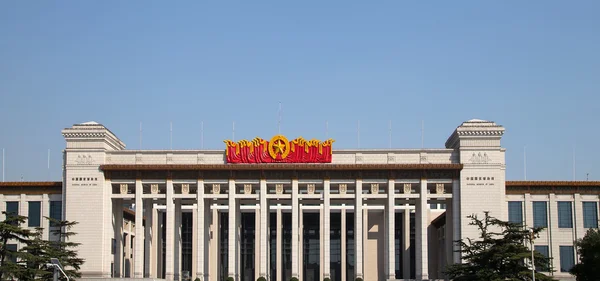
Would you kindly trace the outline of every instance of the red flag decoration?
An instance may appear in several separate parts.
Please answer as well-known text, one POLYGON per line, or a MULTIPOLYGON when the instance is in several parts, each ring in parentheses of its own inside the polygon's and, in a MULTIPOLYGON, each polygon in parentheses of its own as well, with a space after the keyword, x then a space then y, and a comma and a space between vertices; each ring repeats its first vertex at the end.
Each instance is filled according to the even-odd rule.
POLYGON ((330 139, 322 142, 315 139, 308 141, 301 137, 295 139, 290 142, 284 135, 276 135, 268 141, 257 137, 251 141, 243 140, 236 142, 229 140, 225 140, 226 148, 226 157, 227 163, 331 163, 332 155, 332 144, 334 140, 330 139))

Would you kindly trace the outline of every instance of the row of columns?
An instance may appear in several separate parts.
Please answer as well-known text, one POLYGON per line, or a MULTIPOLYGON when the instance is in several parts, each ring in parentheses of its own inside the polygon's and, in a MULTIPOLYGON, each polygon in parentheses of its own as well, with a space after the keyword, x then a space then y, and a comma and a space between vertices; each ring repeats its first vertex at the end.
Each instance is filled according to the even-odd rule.
MULTIPOLYGON (((155 275, 160 259, 157 251, 149 251, 157 244, 159 220, 156 209, 149 203, 144 214, 142 195, 143 191, 141 179, 137 179, 135 193, 135 246, 133 271, 135 279, 155 275), (147 219, 146 228, 142 223, 144 215, 147 219), (144 271, 144 261, 148 263, 144 271)), ((180 228, 175 228, 180 222, 181 203, 174 201, 173 181, 167 178, 166 199, 166 231, 165 276, 167 280, 179 280, 180 265, 175 263, 175 257, 181 254, 180 244, 181 238, 180 228)), ((417 279, 428 279, 428 256, 427 233, 428 222, 427 201, 427 179, 420 179, 420 193, 416 203, 416 253, 415 258, 417 279)), ((235 195, 235 180, 229 180, 228 213, 229 220, 228 231, 228 275, 238 280, 239 276, 237 271, 238 255, 237 239, 239 234, 237 230, 238 208, 235 195)), ((204 188, 197 188, 197 198, 195 238, 196 256, 193 260, 196 266, 196 276, 206 280, 208 276, 204 251, 206 239, 204 188)), ((260 208, 257 212, 260 228, 256 232, 259 237, 259 276, 268 277, 268 221, 269 209, 267 201, 267 180, 260 180, 260 208)), ((394 188, 388 188, 388 193, 385 211, 385 221, 386 225, 384 254, 385 260, 385 276, 387 280, 395 278, 395 248, 394 239, 395 207, 394 188)), ((292 179, 292 257, 292 277, 300 278, 300 229, 301 216, 298 197, 298 179, 292 179)), ((363 192, 355 192, 355 278, 364 278, 363 249, 363 192)), ((322 224, 324 233, 328 234, 330 230, 330 181, 326 179, 324 183, 323 209, 322 224)), ((322 235, 323 255, 323 278, 330 278, 330 243, 329 235, 322 235)), ((123 217, 122 204, 114 204, 119 207, 113 210, 115 222, 115 239, 117 245, 121 245, 122 241, 122 225, 123 217)), ((281 245, 281 234, 278 228, 277 237, 277 272, 281 272, 281 245)), ((402 241, 405 260, 408 259, 409 234, 404 236, 402 241)), ((452 204, 452 216, 454 221, 459 215, 457 204, 452 204)), ((408 211, 405 211, 404 230, 410 230, 408 211)), ((402 267, 406 275, 410 270, 410 263, 405 262, 402 267)), ((362 179, 356 179, 356 190, 362 190, 362 179)), ((454 227, 452 240, 459 236, 459 229, 454 227)), ((458 193, 458 183, 455 179, 453 183, 453 191, 458 193)), ((281 211, 278 207, 277 216, 278 223, 281 222, 281 211)), ((115 272, 122 272, 121 265, 115 264, 115 272)), ((215 216, 217 210, 213 210, 213 222, 219 222, 215 216)), ((394 180, 390 179, 387 186, 394 186, 394 180)), ((119 246, 114 256, 122 254, 119 246)), ((346 256, 343 252, 342 261, 345 265, 346 256)), ((203 186, 204 182, 200 179, 197 186, 203 186)), ((341 222, 345 225, 345 211, 341 222)), ((216 259, 218 252, 210 252, 216 259)), ((345 244, 345 234, 341 242, 345 244)), ((121 203, 123 199, 115 199, 121 203)))

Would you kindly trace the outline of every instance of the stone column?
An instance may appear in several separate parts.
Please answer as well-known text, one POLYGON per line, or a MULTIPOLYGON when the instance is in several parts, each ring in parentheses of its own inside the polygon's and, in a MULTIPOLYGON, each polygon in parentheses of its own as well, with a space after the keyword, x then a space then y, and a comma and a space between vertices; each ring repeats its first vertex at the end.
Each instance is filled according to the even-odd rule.
POLYGON ((123 277, 123 230, 123 199, 113 199, 114 231, 115 244, 114 259, 114 265, 115 277, 123 277))
POLYGON ((355 261, 355 278, 363 278, 363 226, 362 189, 362 179, 356 179, 355 204, 355 261))
POLYGON ((267 278, 267 272, 268 256, 267 251, 268 247, 268 243, 267 236, 268 238, 267 226, 268 228, 267 219, 269 211, 267 201, 267 185, 265 179, 261 179, 260 182, 260 238, 260 276, 267 278))
POLYGON ((323 216, 324 223, 323 224, 323 231, 324 259, 323 257, 324 265, 324 271, 323 278, 331 278, 330 265, 330 253, 331 255, 330 248, 330 179, 324 179, 324 193, 323 216))
MULTIPOLYGON (((410 279, 411 262, 410 255, 410 209, 406 208, 403 213, 403 222, 402 243, 403 259, 402 263, 403 269, 403 279, 410 279)), ((405 206, 408 207, 408 205, 405 206)))
MULTIPOLYGON (((460 183, 459 179, 453 179, 452 184, 452 232, 453 230, 452 240, 456 241, 461 239, 461 224, 460 201, 460 183)), ((459 252, 460 248, 459 244, 453 243, 453 257, 454 263, 461 263, 461 257, 459 252)))
POLYGON ((146 266, 144 270, 144 277, 149 278, 154 270, 156 262, 153 261, 152 249, 154 244, 153 243, 154 236, 153 235, 153 229, 157 227, 154 223, 154 216, 152 200, 148 198, 145 203, 145 225, 144 229, 145 231, 144 238, 145 242, 144 257, 144 262, 146 266))
POLYGON ((276 231, 276 269, 277 275, 275 278, 276 281, 282 281, 282 242, 282 215, 281 204, 278 204, 277 214, 276 231))
POLYGON ((166 248, 165 259, 165 278, 169 281, 174 280, 175 274, 174 262, 175 262, 174 250, 175 248, 175 232, 174 234, 175 226, 175 209, 173 195, 173 182, 171 178, 167 179, 166 192, 166 227, 165 244, 166 248))
POLYGON ((261 218, 260 208, 256 208, 254 209, 255 215, 255 239, 254 243, 255 247, 254 251, 255 259, 254 265, 255 267, 255 273, 254 280, 256 280, 261 276, 260 273, 260 261, 261 249, 260 245, 261 241, 261 234, 260 227, 261 229, 260 216, 261 218))
POLYGON ((387 262, 387 279, 391 280, 395 279, 395 241, 394 237, 395 231, 395 196, 394 192, 395 188, 395 179, 388 179, 388 198, 386 210, 387 214, 387 221, 386 236, 387 262))
POLYGON ((180 280, 181 274, 181 250, 182 244, 181 246, 182 238, 181 233, 182 227, 181 229, 182 223, 182 204, 181 199, 175 199, 175 210, 174 214, 175 218, 174 235, 175 240, 174 243, 174 276, 175 280, 180 280))
POLYGON ((205 222, 204 215, 205 217, 204 187, 204 183, 203 179, 197 179, 197 207, 196 212, 197 222, 196 226, 197 238, 196 244, 197 254, 196 277, 203 281, 204 280, 205 268, 204 254, 205 250, 205 222))
POLYGON ((427 232, 428 222, 428 215, 427 196, 428 192, 427 185, 427 179, 423 178, 422 177, 420 185, 420 196, 416 204, 416 247, 415 251, 416 273, 416 279, 428 279, 428 237, 427 232))
POLYGON ((299 208, 298 195, 298 179, 292 179, 292 277, 299 277, 299 273, 300 269, 299 265, 298 256, 302 254, 298 251, 299 249, 299 216, 298 216, 301 211, 299 208))
POLYGON ((143 198, 142 200, 143 189, 141 179, 137 178, 135 182, 135 229, 134 262, 134 278, 143 278, 144 258, 144 254, 143 215, 143 198))
POLYGON ((347 269, 347 261, 346 263, 347 255, 346 242, 347 238, 346 213, 345 204, 342 204, 341 217, 341 279, 342 281, 346 281, 347 277, 346 273, 347 269))
POLYGON ((237 276, 236 272, 237 264, 236 265, 237 253, 236 249, 237 244, 236 237, 237 230, 236 223, 236 214, 237 212, 235 196, 236 190, 235 186, 235 182, 233 179, 229 179, 228 194, 228 215, 229 219, 228 232, 228 277, 234 277, 234 280, 237 280, 237 276))
POLYGON ((152 200, 149 201, 150 208, 152 212, 152 223, 151 232, 152 230, 151 239, 151 256, 150 261, 151 265, 150 278, 158 278, 160 267, 161 261, 158 254, 159 253, 160 243, 159 235, 161 227, 161 223, 159 221, 159 213, 157 209, 152 205, 154 205, 152 200))

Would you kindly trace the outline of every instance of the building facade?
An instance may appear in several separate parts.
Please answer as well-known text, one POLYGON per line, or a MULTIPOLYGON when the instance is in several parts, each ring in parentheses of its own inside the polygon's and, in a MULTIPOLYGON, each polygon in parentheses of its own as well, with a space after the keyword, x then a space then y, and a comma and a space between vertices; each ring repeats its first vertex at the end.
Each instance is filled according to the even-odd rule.
POLYGON ((478 232, 465 216, 487 212, 498 218, 548 228, 536 242, 535 249, 553 258, 556 277, 569 281, 568 269, 578 260, 573 241, 584 236, 586 228, 597 227, 600 182, 506 182, 505 177, 505 151, 500 142, 505 129, 491 121, 471 120, 457 126, 441 149, 379 149, 335 150, 333 140, 318 141, 299 138, 290 141, 279 134, 269 140, 225 141, 224 150, 129 150, 106 126, 93 122, 73 125, 62 132, 66 140, 62 189, 49 195, 4 194, 0 206, 9 208, 8 202, 18 202, 23 210, 28 200, 41 200, 43 212, 51 212, 53 199, 61 203, 63 219, 80 222, 73 230, 79 234, 72 239, 81 244, 78 254, 87 260, 81 269, 85 278, 106 278, 115 277, 220 280, 232 277, 237 281, 248 281, 263 277, 270 281, 283 281, 295 277, 302 281, 330 279, 334 281, 352 281, 359 277, 365 280, 444 279, 444 266, 461 261, 454 240, 478 237, 478 232))

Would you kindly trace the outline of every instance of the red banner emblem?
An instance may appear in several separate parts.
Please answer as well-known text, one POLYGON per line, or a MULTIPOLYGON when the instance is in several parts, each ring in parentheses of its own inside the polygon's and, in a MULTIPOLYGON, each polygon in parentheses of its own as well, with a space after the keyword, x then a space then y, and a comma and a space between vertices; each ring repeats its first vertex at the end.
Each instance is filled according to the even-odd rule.
POLYGON ((251 141, 243 140, 236 142, 229 140, 224 141, 226 145, 226 159, 228 163, 330 163, 332 155, 332 144, 334 140, 330 139, 322 142, 315 139, 308 141, 301 137, 290 141, 283 135, 276 135, 269 141, 260 138, 256 138, 251 141))

